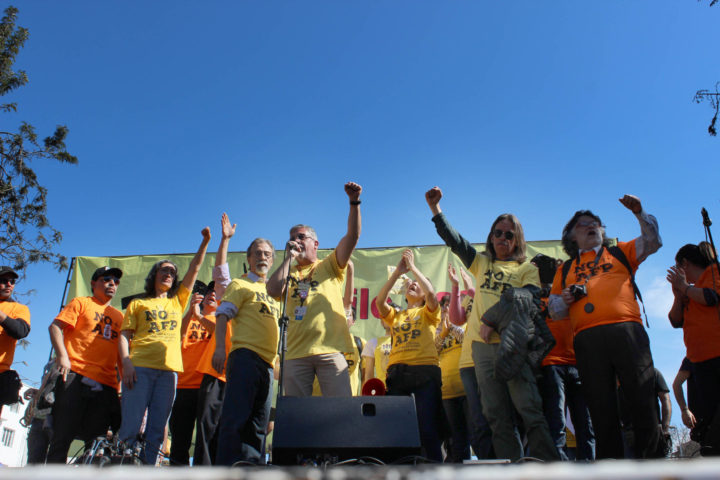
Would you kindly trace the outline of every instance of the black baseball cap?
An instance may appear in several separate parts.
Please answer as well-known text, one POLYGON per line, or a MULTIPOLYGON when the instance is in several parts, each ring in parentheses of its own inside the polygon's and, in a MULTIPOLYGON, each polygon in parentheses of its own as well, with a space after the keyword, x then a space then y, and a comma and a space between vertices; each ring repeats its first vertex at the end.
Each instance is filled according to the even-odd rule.
POLYGON ((123 273, 120 269, 116 268, 112 268, 107 266, 104 266, 97 269, 93 274, 91 280, 94 281, 100 277, 106 275, 112 275, 119 279, 122 277, 123 273))
POLYGON ((0 276, 9 275, 13 276, 16 280, 20 276, 9 266, 0 266, 0 276))

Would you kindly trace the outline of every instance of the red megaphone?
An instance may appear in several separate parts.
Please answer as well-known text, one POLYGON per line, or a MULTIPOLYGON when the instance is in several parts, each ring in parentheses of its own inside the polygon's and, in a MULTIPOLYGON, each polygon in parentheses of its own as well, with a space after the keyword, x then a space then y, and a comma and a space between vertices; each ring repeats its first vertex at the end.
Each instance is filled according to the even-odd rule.
POLYGON ((361 392, 363 396, 383 396, 386 392, 386 388, 384 383, 381 379, 377 378, 371 378, 366 381, 363 386, 361 392))

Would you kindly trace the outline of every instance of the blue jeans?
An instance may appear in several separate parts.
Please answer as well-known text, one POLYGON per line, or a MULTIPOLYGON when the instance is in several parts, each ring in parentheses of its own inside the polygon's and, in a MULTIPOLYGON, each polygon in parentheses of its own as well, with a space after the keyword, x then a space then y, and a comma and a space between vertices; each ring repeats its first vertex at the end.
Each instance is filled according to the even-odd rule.
POLYGON ((232 465, 240 460, 257 464, 264 464, 264 444, 271 406, 273 368, 252 350, 241 348, 231 352, 227 360, 227 380, 224 399, 219 424, 216 459, 215 465, 232 465))
POLYGON ((565 432, 566 424, 566 406, 570 413, 575 432, 577 443, 576 459, 581 460, 595 460, 595 440, 589 412, 582 393, 579 373, 574 365, 547 365, 542 368, 542 375, 539 385, 545 414, 551 434, 562 460, 569 460, 565 450, 566 436, 565 432))
POLYGON ((481 399, 474 367, 464 367, 459 370, 462 383, 463 383, 467 401, 468 413, 467 419, 470 444, 475 454, 478 459, 496 459, 492 444, 492 436, 489 424, 482 413, 481 399))
POLYGON ((177 376, 176 372, 143 367, 134 367, 137 379, 132 389, 123 389, 121 401, 122 415, 122 423, 117 435, 124 442, 131 444, 137 440, 143 418, 147 408, 147 419, 145 431, 145 448, 141 455, 141 460, 148 465, 155 465, 156 461, 164 436, 165 427, 168 421, 174 400, 177 376))

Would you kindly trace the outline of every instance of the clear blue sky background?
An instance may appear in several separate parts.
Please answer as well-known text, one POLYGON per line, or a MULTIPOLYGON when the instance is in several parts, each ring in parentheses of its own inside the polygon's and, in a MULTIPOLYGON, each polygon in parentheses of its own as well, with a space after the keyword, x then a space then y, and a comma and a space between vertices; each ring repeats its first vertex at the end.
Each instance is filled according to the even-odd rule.
MULTIPOLYGON (((3 100, 19 102, 18 114, 2 114, 4 128, 14 129, 25 119, 46 136, 60 123, 70 127, 69 148, 81 161, 76 167, 37 161, 33 166, 49 191, 49 217, 65 238, 59 250, 68 257, 194 252, 204 225, 215 229, 210 251, 217 249, 219 216, 225 210, 240 226, 230 248, 241 251, 258 234, 283 245, 290 225, 301 222, 316 225, 322 247, 333 247, 344 231, 348 205, 341 185, 351 179, 363 185, 363 231, 359 247, 439 244, 423 196, 428 187, 441 185, 446 196, 441 204, 455 226, 473 242, 482 242, 494 217, 508 210, 518 215, 530 240, 556 239, 575 209, 590 208, 601 216, 610 235, 629 240, 640 233, 635 218, 616 201, 625 193, 635 193, 658 219, 665 246, 642 265, 637 276, 652 324, 649 332, 656 363, 670 384, 685 353, 681 332, 670 329, 666 316, 672 296, 664 274, 681 244, 704 240, 699 209, 704 206, 720 220, 717 165, 720 140, 706 134, 712 111, 691 101, 696 89, 713 87, 720 78, 716 47, 720 7, 710 8, 707 1, 518 1, 230 2, 151 1, 81 2, 17 1, 19 24, 30 29, 30 38, 15 64, 29 73, 30 84, 3 100)), ((47 326, 58 310, 66 276, 44 265, 31 268, 18 290, 33 289, 31 347, 17 353, 16 367, 28 381, 38 381, 49 350, 47 326)))

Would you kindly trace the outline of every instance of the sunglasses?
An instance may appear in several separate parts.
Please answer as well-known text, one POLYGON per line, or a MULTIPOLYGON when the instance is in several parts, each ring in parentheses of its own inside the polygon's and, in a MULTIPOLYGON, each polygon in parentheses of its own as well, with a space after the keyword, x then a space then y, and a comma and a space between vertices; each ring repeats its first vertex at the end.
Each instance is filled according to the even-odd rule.
POLYGON ((119 285, 120 281, 120 279, 114 276, 108 276, 110 275, 106 276, 101 277, 101 278, 104 283, 109 283, 107 282, 113 281, 115 285, 119 285))
POLYGON ((307 235, 303 233, 299 233, 289 239, 293 241, 296 240, 303 241, 308 238, 314 238, 309 235, 307 235))
POLYGON ((158 273, 165 275, 166 274, 172 275, 174 277, 176 276, 176 272, 174 268, 170 267, 163 267, 158 270, 158 273))
POLYGON ((11 277, 8 277, 4 278, 0 278, 0 284, 2 284, 15 285, 16 281, 16 279, 11 277))
POLYGON ((500 238, 504 235, 505 239, 508 240, 512 240, 515 236, 514 232, 510 231, 504 231, 497 229, 495 230, 494 230, 493 234, 495 238, 500 238))
POLYGON ((575 225, 582 228, 589 227, 599 227, 600 223, 594 220, 592 221, 578 221, 575 225))

